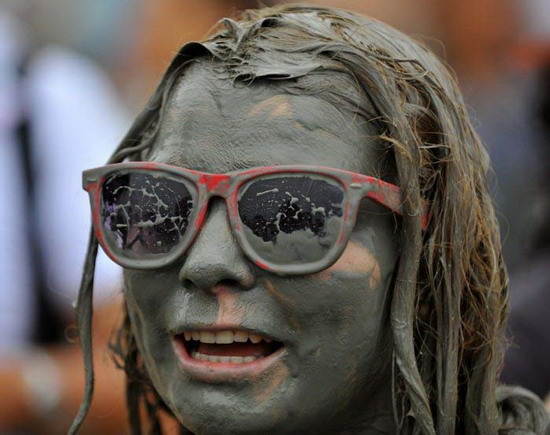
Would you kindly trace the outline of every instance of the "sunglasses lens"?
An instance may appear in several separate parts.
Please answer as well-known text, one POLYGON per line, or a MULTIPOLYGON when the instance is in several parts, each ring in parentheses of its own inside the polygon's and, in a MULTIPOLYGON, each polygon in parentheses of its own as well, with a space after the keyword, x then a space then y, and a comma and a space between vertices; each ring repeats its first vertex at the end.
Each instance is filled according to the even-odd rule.
POLYGON ((157 259, 169 255, 184 239, 194 208, 196 192, 192 184, 171 178, 168 174, 156 174, 149 172, 132 171, 113 174, 103 182, 101 202, 101 222, 106 241, 114 253, 127 259, 144 260, 157 259))
POLYGON ((280 174, 257 178, 244 185, 239 191, 238 206, 240 218, 243 224, 243 233, 249 245, 263 261, 280 266, 313 263, 322 260, 336 243, 344 225, 343 213, 345 202, 345 192, 339 183, 328 177, 316 175, 280 174))

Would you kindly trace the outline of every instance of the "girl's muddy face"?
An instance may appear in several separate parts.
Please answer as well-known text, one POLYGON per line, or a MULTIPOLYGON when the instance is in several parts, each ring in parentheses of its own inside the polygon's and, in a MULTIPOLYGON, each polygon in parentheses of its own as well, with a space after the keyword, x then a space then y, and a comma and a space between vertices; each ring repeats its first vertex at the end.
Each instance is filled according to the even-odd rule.
MULTIPOLYGON (((184 426, 196 433, 333 433, 338 428, 368 420, 379 427, 391 411, 390 389, 391 349, 389 310, 392 279, 399 252, 393 214, 368 200, 364 199, 350 243, 336 264, 319 273, 285 279, 260 269, 245 258, 231 232, 224 200, 212 199, 203 229, 181 261, 167 269, 152 271, 125 270, 125 294, 133 328, 150 377, 157 391, 184 426)), ((151 160, 212 173, 220 173, 261 166, 290 164, 320 165, 380 176, 381 161, 373 126, 315 96, 295 96, 264 83, 234 87, 230 82, 217 79, 203 69, 193 69, 175 90, 165 112, 151 160)))

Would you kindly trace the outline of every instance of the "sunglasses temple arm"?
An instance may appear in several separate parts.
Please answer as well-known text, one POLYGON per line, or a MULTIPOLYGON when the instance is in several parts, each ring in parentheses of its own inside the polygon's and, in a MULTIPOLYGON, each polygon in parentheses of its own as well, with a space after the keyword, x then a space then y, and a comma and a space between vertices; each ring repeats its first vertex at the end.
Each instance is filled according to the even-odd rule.
MULTIPOLYGON (((390 185, 378 190, 368 190, 365 196, 388 208, 400 216, 404 215, 403 214, 401 190, 396 186, 390 185)), ((421 199, 420 201, 421 227, 423 231, 427 228, 429 217, 429 207, 425 200, 421 199)))
POLYGON ((84 396, 77 414, 68 432, 69 435, 72 435, 77 433, 90 408, 94 387, 93 357, 92 348, 92 325, 93 303, 93 287, 95 266, 98 249, 98 242, 92 229, 90 233, 88 248, 81 284, 77 301, 76 310, 77 323, 84 362, 85 370, 85 387, 84 396))

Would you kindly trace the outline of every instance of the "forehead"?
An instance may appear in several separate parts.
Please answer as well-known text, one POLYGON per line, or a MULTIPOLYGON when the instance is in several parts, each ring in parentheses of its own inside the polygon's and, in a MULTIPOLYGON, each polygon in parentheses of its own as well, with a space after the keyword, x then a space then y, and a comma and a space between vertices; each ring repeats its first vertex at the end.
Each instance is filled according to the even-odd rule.
MULTIPOLYGON (((351 111, 337 107, 318 95, 289 93, 283 86, 273 84, 266 80, 246 84, 221 78, 206 66, 194 66, 179 82, 166 105, 150 160, 213 173, 221 173, 253 167, 289 164, 321 165, 366 173, 373 173, 378 166, 381 155, 377 142, 377 134, 374 127, 351 111)), ((351 80, 336 80, 338 86, 353 86, 351 80)))

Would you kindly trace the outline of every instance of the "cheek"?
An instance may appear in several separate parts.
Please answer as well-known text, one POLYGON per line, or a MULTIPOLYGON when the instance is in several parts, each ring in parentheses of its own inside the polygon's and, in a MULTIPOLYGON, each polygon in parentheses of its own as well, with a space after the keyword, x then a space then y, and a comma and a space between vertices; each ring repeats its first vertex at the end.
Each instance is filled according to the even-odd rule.
POLYGON ((264 285, 271 295, 284 310, 289 325, 299 334, 314 329, 318 342, 326 340, 353 341, 384 327, 383 313, 385 308, 388 291, 396 260, 395 256, 379 258, 374 254, 375 248, 367 241, 368 237, 357 237, 349 242, 345 250, 335 264, 319 273, 292 280, 266 279, 264 285))
POLYGON ((389 314, 389 303, 391 279, 395 264, 379 259, 368 247, 357 241, 352 240, 338 261, 332 266, 313 277, 320 287, 338 293, 338 304, 334 309, 334 315, 331 319, 326 316, 328 321, 332 320, 333 328, 332 339, 324 343, 324 354, 337 353, 332 358, 334 367, 340 367, 341 389, 338 390, 339 403, 347 403, 349 398, 366 392, 358 389, 359 384, 365 390, 374 390, 386 377, 386 371, 391 359, 391 340, 389 314))
POLYGON ((154 329, 150 329, 150 324, 140 307, 130 295, 126 295, 126 304, 131 323, 131 327, 139 352, 144 358, 148 373, 155 385, 162 385, 161 382, 162 377, 159 371, 159 367, 152 355, 157 355, 166 345, 161 338, 155 333, 154 329))
POLYGON ((164 305, 169 294, 168 290, 172 287, 170 281, 166 278, 165 274, 154 272, 144 272, 125 270, 123 275, 124 279, 124 293, 129 305, 134 309, 138 310, 150 321, 150 317, 157 313, 161 312, 164 305))
POLYGON ((378 345, 380 335, 390 323, 385 317, 389 285, 391 280, 394 264, 377 258, 370 247, 356 239, 350 241, 343 254, 333 266, 317 274, 295 279, 266 278, 264 284, 270 295, 285 314, 286 323, 291 329, 299 342, 296 351, 300 359, 318 360, 337 359, 336 351, 344 355, 354 349, 366 347, 372 349, 378 345))
POLYGON ((154 298, 148 285, 149 279, 141 274, 125 273, 124 286, 124 294, 133 332, 145 353, 149 353, 149 341, 154 338, 155 325, 159 323, 160 312, 162 314, 162 306, 160 303, 161 297, 154 298))
POLYGON ((351 240, 339 260, 331 267, 310 277, 311 285, 317 288, 319 302, 315 310, 322 316, 316 316, 316 327, 325 329, 327 339, 320 344, 324 352, 338 352, 344 358, 351 377, 358 371, 378 371, 381 365, 375 356, 389 346, 389 320, 388 315, 391 278, 396 263, 377 258, 371 248, 356 240, 351 240))
POLYGON ((226 295, 222 298, 214 298, 208 291, 193 292, 183 288, 179 280, 178 275, 181 266, 178 264, 173 268, 160 271, 142 272, 128 270, 124 271, 124 293, 129 307, 140 314, 145 327, 152 332, 158 332, 163 331, 167 333, 180 326, 185 320, 190 319, 195 323, 201 323, 210 324, 216 321, 216 317, 222 318, 229 317, 237 311, 238 307, 231 294, 226 295), (218 300, 225 302, 219 305, 218 300))
MULTIPOLYGON (((295 388, 301 401, 315 396, 324 412, 343 412, 357 399, 373 394, 387 379, 387 368, 391 366, 391 343, 388 313, 389 289, 393 268, 391 262, 378 259, 366 238, 351 240, 343 254, 333 266, 317 274, 291 280, 279 279, 266 280, 269 293, 285 311, 287 323, 295 334, 295 342, 291 344, 288 361, 290 376, 296 380, 295 388)), ((257 400, 261 401, 268 395, 273 395, 280 377, 274 376, 265 386, 264 394, 258 394, 257 400)))
POLYGON ((374 288, 379 286, 381 278, 381 273, 380 264, 368 248, 355 241, 350 240, 345 250, 336 263, 329 268, 322 271, 314 276, 313 279, 319 280, 327 282, 336 276, 350 276, 361 277, 368 280, 369 287, 374 288))
POLYGON ((164 279, 160 274, 131 272, 126 271, 124 275, 124 291, 127 309, 130 318, 132 331, 136 339, 136 343, 140 352, 145 359, 148 372, 155 385, 162 386, 162 380, 165 374, 163 370, 167 368, 167 363, 171 355, 171 344, 170 337, 165 331, 166 320, 169 316, 166 307, 171 305, 166 303, 169 296, 167 290, 161 291, 161 288, 168 288, 164 279))
POLYGON ((337 326, 338 338, 341 343, 346 342, 348 346, 353 346, 358 342, 377 334, 383 326, 383 313, 386 300, 389 274, 385 274, 383 279, 380 261, 375 257, 370 249, 358 242, 351 240, 339 260, 331 267, 313 276, 312 280, 318 283, 318 287, 334 294, 333 308, 335 312, 334 322, 337 326))

